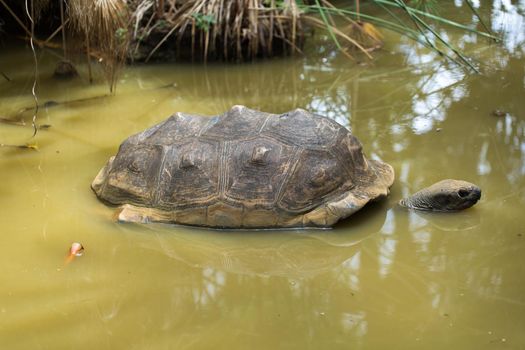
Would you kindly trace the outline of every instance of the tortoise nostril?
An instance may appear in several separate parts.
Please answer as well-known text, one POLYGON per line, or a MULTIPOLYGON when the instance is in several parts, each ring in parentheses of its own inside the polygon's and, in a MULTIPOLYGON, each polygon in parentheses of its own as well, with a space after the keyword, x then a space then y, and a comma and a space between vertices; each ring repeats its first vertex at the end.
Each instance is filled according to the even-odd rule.
POLYGON ((474 197, 477 201, 478 200, 481 198, 481 190, 479 188, 475 188, 473 191, 474 197))
POLYGON ((462 189, 458 191, 458 195, 462 198, 464 198, 468 196, 469 195, 469 191, 464 189, 462 189))

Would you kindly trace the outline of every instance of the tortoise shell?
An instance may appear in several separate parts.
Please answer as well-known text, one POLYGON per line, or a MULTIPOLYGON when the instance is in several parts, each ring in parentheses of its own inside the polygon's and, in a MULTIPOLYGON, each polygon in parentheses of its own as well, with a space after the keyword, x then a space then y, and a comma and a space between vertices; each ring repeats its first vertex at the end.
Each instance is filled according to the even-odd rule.
POLYGON ((366 159, 359 141, 344 127, 330 119, 299 109, 279 115, 266 113, 239 106, 235 106, 224 114, 213 117, 177 113, 163 122, 129 138, 122 143, 116 156, 111 158, 94 180, 92 187, 99 198, 111 204, 122 206, 118 216, 121 221, 163 222, 223 228, 328 227, 359 209, 370 200, 387 195, 394 178, 393 168, 384 162, 366 159))

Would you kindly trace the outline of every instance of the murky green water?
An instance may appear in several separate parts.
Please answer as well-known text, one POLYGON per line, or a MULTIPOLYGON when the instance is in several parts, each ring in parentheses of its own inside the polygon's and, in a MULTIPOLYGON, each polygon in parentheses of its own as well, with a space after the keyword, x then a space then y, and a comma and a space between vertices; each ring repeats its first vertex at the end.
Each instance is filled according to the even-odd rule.
MULTIPOLYGON (((454 31, 448 33, 479 62, 483 75, 468 75, 413 44, 388 34, 386 47, 372 64, 357 65, 327 51, 326 45, 310 45, 307 58, 283 59, 240 65, 151 65, 126 68, 115 96, 108 96, 104 82, 88 85, 84 66, 80 78, 71 82, 57 82, 50 77, 57 58, 48 51, 40 52, 39 101, 71 101, 90 97, 94 99, 44 108, 39 111, 38 122, 53 125, 31 140, 32 128, 0 124, 0 144, 37 143, 38 151, 0 147, 0 349, 444 349, 525 349, 525 83, 525 65, 523 1, 514 5, 495 1, 491 15, 494 29, 506 30, 505 49, 454 31), (326 115, 350 127, 362 142, 368 156, 381 158, 394 166, 398 177, 388 200, 369 206, 331 231, 239 232, 220 232, 155 225, 121 225, 111 220, 113 210, 98 202, 89 186, 94 176, 124 138, 166 118, 175 111, 209 114, 221 113, 235 103, 275 113, 301 107, 326 115), (482 200, 470 210, 450 215, 410 213, 395 206, 400 197, 444 178, 460 178, 476 183, 483 189, 482 200), (81 241, 86 253, 66 266, 64 260, 70 243, 81 241), (499 118, 490 114, 497 108, 507 113, 499 118)), ((29 49, 19 46, 0 49, 0 67, 13 81, 0 80, 0 117, 14 117, 22 107, 31 106, 32 58, 29 49)), ((462 16, 453 4, 443 10, 462 16)), ((31 111, 19 115, 28 122, 31 111)))

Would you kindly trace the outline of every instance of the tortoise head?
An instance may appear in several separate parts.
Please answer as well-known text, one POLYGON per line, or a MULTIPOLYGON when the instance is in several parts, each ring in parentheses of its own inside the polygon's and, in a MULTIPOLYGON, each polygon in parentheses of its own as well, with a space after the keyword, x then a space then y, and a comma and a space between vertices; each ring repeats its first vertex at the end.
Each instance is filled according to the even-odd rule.
POLYGON ((115 157, 111 157, 107 163, 100 171, 94 180, 91 186, 94 191, 99 198, 109 203, 118 205, 125 203, 135 204, 141 206, 147 206, 152 203, 154 195, 153 191, 157 186, 153 183, 158 180, 158 175, 162 154, 162 148, 158 146, 145 145, 123 144, 115 157))
POLYGON ((481 189, 477 186, 467 181, 447 179, 439 182, 431 186, 417 192, 413 195, 400 201, 399 204, 405 207, 422 210, 447 211, 456 211, 468 208, 477 203, 481 196, 481 189))

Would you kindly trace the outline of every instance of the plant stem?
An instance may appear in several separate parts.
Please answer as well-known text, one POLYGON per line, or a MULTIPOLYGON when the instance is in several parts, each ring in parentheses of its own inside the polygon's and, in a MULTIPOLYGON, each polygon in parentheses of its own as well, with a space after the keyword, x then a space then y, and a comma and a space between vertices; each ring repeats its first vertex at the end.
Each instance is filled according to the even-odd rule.
POLYGON ((325 11, 326 8, 321 6, 319 2, 319 0, 315 0, 315 2, 319 11, 319 13, 328 31, 330 36, 336 45, 338 49, 342 51, 343 49, 336 37, 328 20, 326 16, 325 11))
MULTIPOLYGON (((498 41, 501 39, 489 33, 486 33, 469 27, 442 17, 407 6, 410 12, 419 15, 424 16, 431 19, 457 28, 475 33, 478 35, 482 36, 498 41)), ((403 8, 404 7, 396 2, 394 2, 387 0, 372 0, 376 3, 399 8, 403 8)))
POLYGON ((466 2, 471 10, 475 15, 478 19, 484 28, 487 32, 492 34, 492 32, 485 23, 471 2, 471 0, 466 0, 466 2))
POLYGON ((157 5, 157 18, 162 18, 164 14, 164 0, 158 0, 157 5))
POLYGON ((60 6, 60 16, 61 20, 62 36, 62 43, 64 54, 64 59, 68 60, 67 59, 67 55, 66 40, 65 24, 64 15, 63 0, 59 0, 60 6))
POLYGON ((69 19, 67 19, 64 23, 57 28, 44 42, 44 44, 46 44, 50 42, 59 32, 63 31, 63 29, 68 22, 69 24, 69 19))
POLYGON ((86 34, 86 48, 88 71, 89 80, 90 84, 93 82, 92 72, 90 54, 90 42, 89 33, 86 29, 85 36, 86 34))

